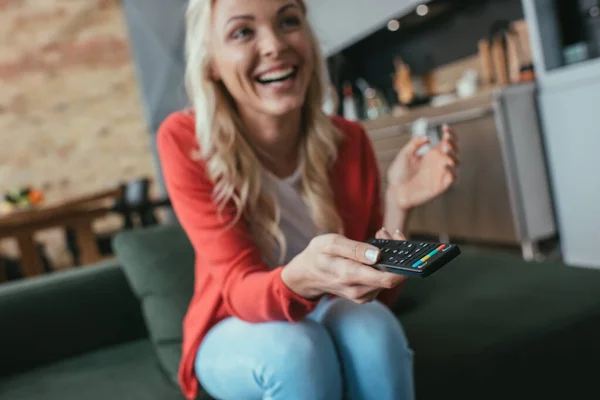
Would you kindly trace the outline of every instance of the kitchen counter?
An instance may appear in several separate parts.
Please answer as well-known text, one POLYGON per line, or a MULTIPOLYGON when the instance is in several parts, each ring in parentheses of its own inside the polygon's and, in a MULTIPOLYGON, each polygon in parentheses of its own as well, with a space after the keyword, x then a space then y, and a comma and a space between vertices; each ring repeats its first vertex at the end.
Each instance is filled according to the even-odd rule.
POLYGON ((441 107, 424 106, 408 110, 402 115, 385 117, 375 120, 362 122, 372 141, 382 175, 386 172, 397 153, 412 137, 412 123, 419 118, 427 118, 430 126, 447 123, 452 126, 457 134, 461 159, 457 182, 443 195, 415 209, 408 228, 408 233, 439 236, 441 242, 456 239, 472 242, 517 245, 521 246, 525 260, 540 257, 537 242, 554 237, 556 230, 535 99, 536 85, 532 82, 482 91, 470 98, 457 100, 441 107))
POLYGON ((445 105, 437 106, 426 105, 412 108, 408 108, 399 115, 394 115, 384 116, 374 120, 366 120, 360 121, 366 130, 375 130, 393 126, 409 124, 420 118, 426 118, 434 120, 440 117, 446 116, 471 110, 478 110, 484 108, 490 108, 492 105, 494 91, 502 90, 497 88, 489 88, 480 91, 472 97, 462 99, 458 98, 450 103, 445 105))

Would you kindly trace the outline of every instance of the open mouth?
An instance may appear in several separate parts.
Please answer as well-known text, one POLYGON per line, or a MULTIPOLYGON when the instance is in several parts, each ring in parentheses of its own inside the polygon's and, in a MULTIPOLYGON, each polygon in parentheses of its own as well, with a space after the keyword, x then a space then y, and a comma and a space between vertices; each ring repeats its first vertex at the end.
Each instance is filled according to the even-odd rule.
POLYGON ((282 69, 278 71, 270 72, 261 75, 255 78, 256 82, 266 85, 276 83, 284 82, 291 79, 295 78, 298 72, 298 68, 295 66, 293 66, 288 68, 282 69))

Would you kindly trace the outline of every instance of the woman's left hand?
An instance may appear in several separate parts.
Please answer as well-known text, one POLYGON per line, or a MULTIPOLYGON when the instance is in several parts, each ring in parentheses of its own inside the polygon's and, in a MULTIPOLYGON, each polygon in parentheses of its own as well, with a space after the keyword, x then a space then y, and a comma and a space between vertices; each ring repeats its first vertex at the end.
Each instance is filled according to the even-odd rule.
POLYGON ((456 170, 459 164, 457 138, 452 129, 444 125, 442 141, 422 155, 418 154, 419 149, 428 143, 428 139, 417 137, 412 139, 398 154, 387 172, 388 186, 392 193, 393 198, 400 209, 407 210, 425 203, 444 193, 456 181, 456 170))

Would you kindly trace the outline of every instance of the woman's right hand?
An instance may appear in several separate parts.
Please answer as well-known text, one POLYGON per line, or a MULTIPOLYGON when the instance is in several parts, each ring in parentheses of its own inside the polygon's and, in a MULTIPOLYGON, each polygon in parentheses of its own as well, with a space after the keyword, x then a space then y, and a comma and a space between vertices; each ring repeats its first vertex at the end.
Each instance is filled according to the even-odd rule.
POLYGON ((297 255, 282 271, 282 280, 294 292, 307 299, 317 298, 322 295, 327 293, 346 298, 361 304, 374 300, 381 290, 394 288, 405 280, 406 276, 379 271, 371 266, 377 262, 380 256, 379 248, 366 243, 352 240, 338 234, 326 234, 314 238, 303 252, 297 255))

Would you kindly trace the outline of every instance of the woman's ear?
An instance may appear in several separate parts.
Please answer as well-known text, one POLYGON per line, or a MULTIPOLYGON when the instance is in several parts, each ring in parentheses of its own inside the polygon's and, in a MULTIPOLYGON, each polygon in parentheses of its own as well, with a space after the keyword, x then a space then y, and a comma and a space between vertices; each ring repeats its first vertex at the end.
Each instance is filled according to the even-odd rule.
POLYGON ((213 62, 210 62, 208 69, 209 76, 212 80, 217 81, 217 82, 221 80, 220 73, 219 75, 218 71, 213 62))

